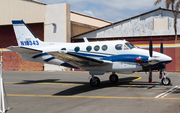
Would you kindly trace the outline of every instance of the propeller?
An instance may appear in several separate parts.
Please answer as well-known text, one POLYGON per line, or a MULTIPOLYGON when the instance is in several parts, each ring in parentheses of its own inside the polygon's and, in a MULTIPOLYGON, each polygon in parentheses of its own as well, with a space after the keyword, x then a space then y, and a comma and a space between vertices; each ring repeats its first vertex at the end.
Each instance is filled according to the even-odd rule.
POLYGON ((160 48, 160 53, 164 54, 163 53, 163 43, 161 43, 160 48))
POLYGON ((149 54, 151 58, 152 56, 153 53, 152 52, 153 49, 152 44, 152 38, 149 43, 149 54))
MULTIPOLYGON (((153 55, 153 51, 152 42, 152 38, 149 43, 149 54, 151 58, 153 55)), ((150 64, 149 73, 149 83, 153 82, 152 81, 152 66, 150 64)))
MULTIPOLYGON (((160 53, 164 54, 163 53, 163 43, 161 43, 160 48, 160 53)), ((160 71, 159 75, 159 79, 163 78, 162 77, 162 69, 158 70, 160 71)))

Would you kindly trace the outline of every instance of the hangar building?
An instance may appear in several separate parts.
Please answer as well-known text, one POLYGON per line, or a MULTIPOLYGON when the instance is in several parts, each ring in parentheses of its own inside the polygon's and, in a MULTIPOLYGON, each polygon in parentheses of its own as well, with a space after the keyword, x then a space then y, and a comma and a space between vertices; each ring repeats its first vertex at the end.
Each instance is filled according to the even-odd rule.
MULTIPOLYGON (((58 4, 48 5, 44 3, 39 2, 35 0, 0 0, 1 4, 0 5, 0 48, 5 48, 9 46, 17 46, 17 43, 15 37, 14 31, 12 25, 12 20, 19 20, 23 19, 24 21, 28 26, 40 40, 48 42, 69 42, 71 41, 71 37, 85 32, 105 26, 111 24, 111 22, 92 17, 71 11, 70 10, 70 5, 66 4, 67 3, 62 4, 58 4)), ((21 56, 17 54, 14 52, 4 52, 3 55, 3 60, 4 64, 3 69, 6 70, 30 70, 32 71, 37 70, 66 70, 67 68, 61 66, 57 66, 27 61, 22 60, 21 56)), ((6 49, 3 50, 6 51, 6 49)))

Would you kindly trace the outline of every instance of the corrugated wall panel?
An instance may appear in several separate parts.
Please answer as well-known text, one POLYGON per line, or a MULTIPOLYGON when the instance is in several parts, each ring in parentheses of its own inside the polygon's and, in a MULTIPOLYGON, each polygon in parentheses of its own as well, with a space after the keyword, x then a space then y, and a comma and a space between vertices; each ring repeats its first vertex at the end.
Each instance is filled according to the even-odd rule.
POLYGON ((0 17, 4 17, 0 19, 0 25, 7 25, 11 24, 11 20, 13 20, 22 19, 28 23, 35 23, 44 22, 45 20, 45 6, 47 6, 39 3, 33 2, 30 0, 0 0, 1 4, 0 2, 0 9, 1 7, 0 13, 0 17))
POLYGON ((166 71, 172 72, 176 71, 176 63, 175 52, 175 48, 164 48, 164 54, 165 54, 171 57, 172 58, 172 62, 166 65, 166 71))
POLYGON ((176 65, 175 70, 180 72, 180 48, 176 48, 175 51, 175 67, 176 65))

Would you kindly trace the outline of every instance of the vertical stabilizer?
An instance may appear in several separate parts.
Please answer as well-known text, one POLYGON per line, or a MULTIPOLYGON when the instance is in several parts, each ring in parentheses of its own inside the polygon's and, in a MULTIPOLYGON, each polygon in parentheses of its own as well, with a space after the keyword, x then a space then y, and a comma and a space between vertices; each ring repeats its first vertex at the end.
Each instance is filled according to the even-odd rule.
POLYGON ((17 41, 19 47, 20 46, 37 46, 41 44, 43 42, 41 41, 40 41, 30 29, 26 25, 23 20, 12 20, 12 22, 13 26, 17 41))

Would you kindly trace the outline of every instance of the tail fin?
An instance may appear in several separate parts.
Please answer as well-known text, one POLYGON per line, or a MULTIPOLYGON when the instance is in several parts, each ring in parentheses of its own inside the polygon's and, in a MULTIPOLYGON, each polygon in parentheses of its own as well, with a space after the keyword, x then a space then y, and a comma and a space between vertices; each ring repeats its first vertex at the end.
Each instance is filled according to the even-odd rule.
POLYGON ((31 30, 26 25, 23 20, 12 20, 12 22, 13 26, 17 41, 19 47, 20 46, 37 46, 41 44, 42 42, 43 44, 43 42, 39 40, 31 30))

